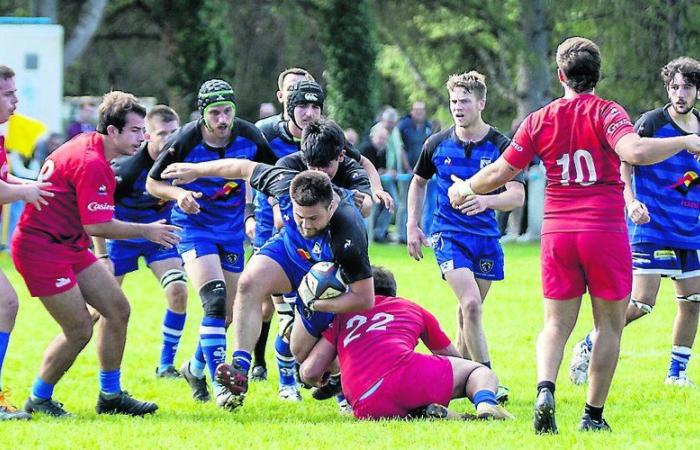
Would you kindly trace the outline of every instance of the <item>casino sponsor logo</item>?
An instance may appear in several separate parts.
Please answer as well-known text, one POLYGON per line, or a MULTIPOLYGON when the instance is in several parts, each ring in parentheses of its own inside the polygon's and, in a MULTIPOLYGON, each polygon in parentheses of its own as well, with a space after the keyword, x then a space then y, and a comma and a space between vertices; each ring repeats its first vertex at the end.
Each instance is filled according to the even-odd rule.
POLYGON ((632 125, 630 121, 627 119, 622 119, 610 125, 607 130, 607 134, 613 134, 616 130, 625 125, 632 125))
POLYGON ((88 211, 92 212, 103 211, 114 211, 115 207, 116 206, 106 203, 91 202, 87 206, 88 211))
POLYGON ((695 171, 686 171, 683 176, 674 183, 668 186, 665 186, 665 189, 673 189, 680 193, 684 196, 687 196, 688 192, 694 187, 700 184, 700 178, 695 171))
POLYGON ((480 163, 480 168, 483 168, 492 163, 492 159, 486 158, 481 158, 480 163))
POLYGON ((297 249, 297 254, 304 259, 308 261, 312 260, 311 259, 311 255, 307 250, 300 248, 297 249))
POLYGON ((479 266, 482 273, 488 273, 492 270, 494 266, 494 262, 493 260, 485 259, 481 259, 479 263, 479 266))

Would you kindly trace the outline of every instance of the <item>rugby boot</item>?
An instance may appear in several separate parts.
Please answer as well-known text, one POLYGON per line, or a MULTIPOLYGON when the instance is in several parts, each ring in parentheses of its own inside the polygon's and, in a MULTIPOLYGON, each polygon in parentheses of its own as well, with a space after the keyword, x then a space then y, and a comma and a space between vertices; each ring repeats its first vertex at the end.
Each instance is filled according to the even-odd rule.
POLYGON ((9 401, 9 391, 0 391, 0 421, 11 420, 31 420, 31 415, 24 411, 18 409, 13 405, 9 401))
POLYGON ((298 402, 302 401, 301 393, 300 393, 299 389, 296 385, 286 386, 284 385, 279 387, 278 396, 280 400, 288 402, 298 402))
POLYGON ((268 376, 267 368, 261 365, 257 365, 252 368, 250 380, 254 382, 266 381, 268 376))
POLYGON ((248 380, 247 373, 241 369, 239 365, 234 361, 231 365, 224 363, 218 365, 215 371, 215 381, 225 389, 230 395, 226 395, 217 392, 217 405, 225 409, 233 410, 241 406, 243 402, 248 389, 248 380))
POLYGON ((63 408, 63 404, 52 399, 39 399, 35 400, 30 396, 25 403, 24 409, 28 414, 39 413, 55 417, 69 417, 72 415, 63 408))
POLYGON ((159 378, 177 378, 181 377, 181 375, 179 371, 172 366, 168 366, 165 370, 159 370, 159 368, 156 368, 156 377, 159 378))
POLYGON ((208 402, 211 398, 208 388, 206 377, 198 378, 192 374, 189 368, 189 361, 186 361, 182 366, 180 370, 180 374, 188 383, 192 391, 192 396, 194 400, 201 402, 208 402))
POLYGON ((327 383, 320 387, 312 389, 312 397, 317 400, 326 400, 336 396, 342 393, 341 374, 331 375, 328 380, 327 383))
POLYGON ((102 393, 99 395, 95 411, 99 414, 122 414, 132 416, 142 416, 155 413, 158 407, 155 403, 136 400, 126 391, 121 391, 118 395, 112 398, 108 398, 102 393))
POLYGON ((545 388, 539 391, 534 407, 534 429, 537 434, 544 434, 546 433, 557 434, 558 432, 555 419, 555 403, 553 395, 549 389, 545 388))
POLYGON ((600 421, 596 421, 591 418, 588 414, 584 414, 581 419, 578 429, 580 431, 612 431, 610 427, 604 418, 600 421))
POLYGON ((495 405, 484 402, 478 404, 476 409, 477 413, 477 418, 481 420, 511 420, 516 418, 506 410, 500 405, 495 405))
POLYGON ((586 383, 588 379, 588 371, 591 355, 591 349, 584 339, 574 346, 571 360, 569 368, 569 377, 573 384, 577 385, 581 385, 586 383))

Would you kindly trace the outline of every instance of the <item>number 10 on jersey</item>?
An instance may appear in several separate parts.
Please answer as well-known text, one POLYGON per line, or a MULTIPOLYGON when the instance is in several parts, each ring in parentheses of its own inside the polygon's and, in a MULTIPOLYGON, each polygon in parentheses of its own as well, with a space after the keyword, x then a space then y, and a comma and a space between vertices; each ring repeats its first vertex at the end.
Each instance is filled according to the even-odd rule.
POLYGON ((589 186, 593 184, 597 181, 597 175, 593 158, 590 152, 586 150, 578 149, 573 154, 573 158, 570 154, 565 154, 555 162, 562 167, 561 182, 562 186, 569 186, 572 182, 584 186, 589 186), (571 163, 573 159, 573 170, 571 170, 571 163), (572 173, 575 178, 571 179, 572 173), (584 179, 587 174, 587 179, 584 179))

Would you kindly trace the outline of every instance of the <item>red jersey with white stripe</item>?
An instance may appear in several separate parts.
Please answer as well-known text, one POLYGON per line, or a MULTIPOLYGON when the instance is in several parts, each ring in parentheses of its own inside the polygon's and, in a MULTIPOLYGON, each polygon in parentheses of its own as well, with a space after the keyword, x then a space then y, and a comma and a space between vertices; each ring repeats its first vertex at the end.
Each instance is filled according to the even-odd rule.
POLYGON ((0 180, 7 181, 9 169, 6 150, 4 144, 4 136, 0 136, 0 180))
POLYGON ((114 218, 114 193, 116 185, 114 174, 104 154, 102 135, 93 132, 81 134, 61 146, 48 157, 40 173, 40 180, 53 183, 46 190, 54 193, 56 197, 48 198, 49 205, 43 207, 40 211, 30 205, 26 206, 19 222, 13 245, 20 250, 30 250, 48 259, 55 259, 56 255, 66 251, 79 252, 89 248, 90 239, 82 226, 107 222, 114 218))
POLYGON ((626 111, 617 103, 600 98, 593 94, 579 94, 572 98, 560 98, 528 116, 518 130, 503 156, 508 163, 519 169, 525 168, 535 155, 539 156, 545 166, 547 182, 542 233, 597 230, 626 232, 623 191, 624 185, 620 178, 620 160, 614 149, 620 138, 635 131, 626 111))
POLYGON ((323 337, 336 346, 343 379, 343 392, 352 404, 380 379, 403 365, 405 361, 413 355, 420 338, 431 351, 444 350, 452 342, 440 327, 436 318, 426 310, 413 302, 397 297, 389 297, 376 295, 374 307, 364 312, 337 314, 331 324, 323 333, 323 337))

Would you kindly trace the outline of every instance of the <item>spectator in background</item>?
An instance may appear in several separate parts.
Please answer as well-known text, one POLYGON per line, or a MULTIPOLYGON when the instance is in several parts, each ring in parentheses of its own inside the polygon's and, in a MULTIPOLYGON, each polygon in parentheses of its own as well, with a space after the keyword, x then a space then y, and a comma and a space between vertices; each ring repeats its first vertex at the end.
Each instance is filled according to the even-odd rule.
MULTIPOLYGON (((431 122, 426 120, 426 111, 424 102, 419 101, 413 103, 410 113, 401 120, 398 125, 409 166, 411 170, 415 167, 422 150, 424 142, 433 132, 431 122)), ((422 225, 424 232, 430 235, 431 231, 431 226, 436 206, 436 183, 434 178, 428 181, 424 205, 422 221, 422 225)))
MULTIPOLYGON (((397 199, 397 194, 395 178, 396 174, 395 170, 387 167, 387 149, 388 131, 383 126, 373 127, 370 133, 369 139, 359 147, 359 152, 373 163, 379 173, 383 189, 390 194, 396 203, 397 199)), ((369 223, 370 234, 372 235, 374 242, 383 243, 388 242, 388 229, 392 216, 392 212, 381 203, 374 206, 373 212, 370 218, 369 223)))
POLYGON ((265 103, 261 103, 259 109, 259 115, 258 119, 260 120, 273 116, 277 114, 277 111, 275 107, 272 103, 266 102, 265 103))
POLYGON ((79 105, 76 115, 76 119, 68 125, 66 133, 68 140, 81 133, 95 131, 95 105, 89 101, 82 101, 79 105))
POLYGON ((359 140, 359 136, 356 130, 352 128, 349 128, 344 131, 345 138, 347 143, 354 147, 357 146, 359 140))
POLYGON ((39 141, 36 146, 35 153, 34 151, 33 159, 38 162, 39 166, 42 166, 47 156, 51 154, 55 150, 66 141, 66 140, 63 134, 53 132, 55 133, 50 133, 48 137, 39 141))

